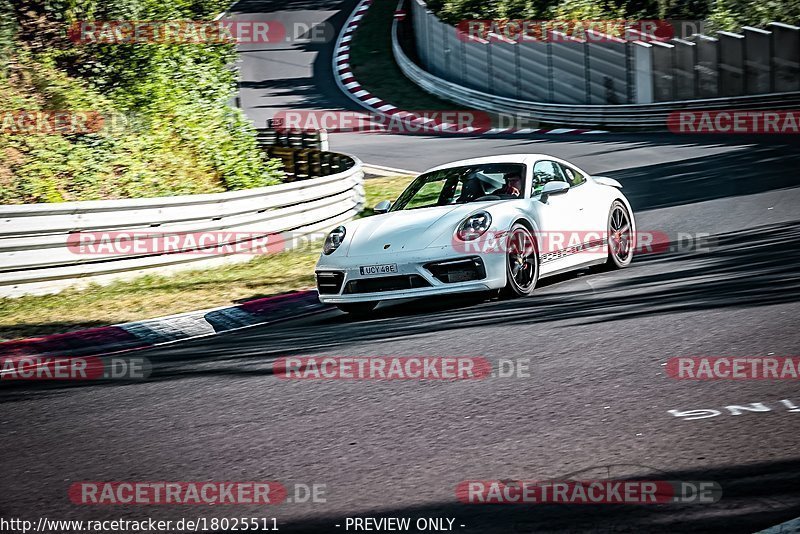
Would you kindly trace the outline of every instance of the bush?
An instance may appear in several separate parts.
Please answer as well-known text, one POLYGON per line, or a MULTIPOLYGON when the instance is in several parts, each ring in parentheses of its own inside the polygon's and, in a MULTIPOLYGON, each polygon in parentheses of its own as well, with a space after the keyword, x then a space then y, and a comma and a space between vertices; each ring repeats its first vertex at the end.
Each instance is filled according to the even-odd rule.
POLYGON ((774 20, 797 25, 800 21, 800 0, 769 0, 765 2, 755 2, 749 0, 495 0, 487 2, 480 0, 428 0, 428 6, 445 22, 455 24, 464 19, 525 18, 532 19, 560 19, 587 20, 613 18, 643 19, 689 19, 710 20, 714 29, 737 29, 744 25, 764 25, 774 20))
POLYGON ((279 160, 266 161, 256 143, 253 128, 241 111, 229 105, 236 89, 234 74, 229 67, 236 57, 232 44, 145 45, 75 45, 66 38, 67 25, 78 20, 157 20, 174 19, 207 20, 227 7, 227 2, 216 0, 180 0, 173 2, 149 0, 117 0, 98 2, 87 0, 17 1, 12 14, 16 36, 4 47, 4 27, 0 24, 0 59, 4 50, 17 50, 7 56, 0 74, 0 110, 97 110, 106 116, 127 119, 96 133, 84 135, 0 135, 0 203, 45 202, 204 193, 277 184, 283 176, 279 160))

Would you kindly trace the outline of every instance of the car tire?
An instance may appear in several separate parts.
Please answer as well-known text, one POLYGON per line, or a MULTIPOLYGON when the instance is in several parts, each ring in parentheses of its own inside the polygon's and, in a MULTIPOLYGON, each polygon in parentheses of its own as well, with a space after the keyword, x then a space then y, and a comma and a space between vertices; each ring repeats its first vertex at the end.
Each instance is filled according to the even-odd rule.
POLYGON ((336 307, 342 311, 353 316, 358 316, 356 317, 364 316, 369 313, 373 311, 377 306, 379 302, 366 302, 362 303, 336 304, 336 307))
POLYGON ((516 222, 509 231, 506 252, 506 267, 507 283, 501 292, 502 296, 509 298, 523 297, 531 294, 535 288, 539 274, 539 258, 535 240, 530 230, 524 225, 516 222))
POLYGON ((610 207, 607 226, 608 244, 608 257, 604 266, 608 270, 620 269, 628 266, 632 261, 635 245, 632 233, 633 226, 631 216, 626 206, 620 200, 615 200, 610 207))

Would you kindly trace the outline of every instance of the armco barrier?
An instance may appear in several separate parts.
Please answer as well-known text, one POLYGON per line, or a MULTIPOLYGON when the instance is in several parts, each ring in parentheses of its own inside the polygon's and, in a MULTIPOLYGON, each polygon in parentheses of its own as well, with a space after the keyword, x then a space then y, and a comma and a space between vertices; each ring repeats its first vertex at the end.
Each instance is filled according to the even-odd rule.
POLYGON ((270 235, 290 231, 295 238, 329 229, 355 216, 363 206, 364 196, 361 161, 350 157, 350 169, 327 176, 261 188, 222 193, 155 198, 0 206, 0 297, 54 292, 68 286, 99 282, 151 272, 161 273, 188 267, 200 268, 251 257, 244 255, 210 255, 181 251, 166 254, 146 253, 135 255, 79 255, 66 246, 71 233, 97 231, 152 231, 160 235, 220 231, 270 235))
MULTIPOLYGON (((455 102, 467 108, 517 116, 526 120, 558 125, 597 128, 602 127, 665 129, 668 115, 673 111, 688 110, 728 109, 732 108, 758 110, 797 109, 800 104, 800 91, 791 91, 761 95, 754 95, 640 104, 590 105, 549 103, 502 96, 470 88, 447 80, 424 69, 411 60, 401 45, 398 36, 400 23, 395 19, 392 29, 392 46, 395 59, 403 74, 427 92, 443 99, 455 102)), ((663 43, 643 43, 636 50, 649 50, 637 64, 644 65, 656 61, 648 47, 664 47, 663 43)), ((427 50, 418 50, 418 55, 424 59, 442 50, 431 47, 427 50)), ((650 78, 650 72, 633 73, 634 77, 650 78)), ((415 23, 422 18, 418 10, 413 12, 415 23)), ((641 91, 644 84, 639 84, 635 91, 641 91)), ((788 84, 780 85, 775 86, 789 88, 788 84)), ((419 0, 410 0, 413 4, 419 0)))
POLYGON ((800 90, 800 27, 773 22, 763 29, 745 26, 738 32, 717 31, 713 36, 702 35, 703 24, 698 21, 663 21, 663 29, 675 38, 659 37, 628 27, 624 39, 589 30, 578 40, 558 31, 551 31, 548 41, 529 39, 511 39, 496 33, 466 36, 463 24, 459 28, 443 22, 427 8, 424 0, 408 0, 411 15, 405 23, 413 28, 413 39, 421 67, 437 77, 471 89, 503 97, 526 99, 523 94, 533 91, 537 102, 586 105, 644 104, 698 99, 708 97, 738 97, 800 90), (647 76, 633 76, 646 70, 647 76))

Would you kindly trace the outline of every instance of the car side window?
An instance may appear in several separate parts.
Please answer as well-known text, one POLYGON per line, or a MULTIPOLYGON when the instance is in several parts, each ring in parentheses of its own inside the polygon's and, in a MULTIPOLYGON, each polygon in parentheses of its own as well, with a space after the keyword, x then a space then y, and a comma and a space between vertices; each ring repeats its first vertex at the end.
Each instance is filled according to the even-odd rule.
POLYGON ((567 181, 563 174, 559 164, 550 160, 541 160, 536 162, 533 168, 533 179, 531 196, 540 194, 542 189, 547 182, 554 181, 567 181))
POLYGON ((586 178, 583 174, 572 168, 566 165, 560 164, 560 166, 567 180, 571 187, 574 187, 582 184, 586 182, 586 178))

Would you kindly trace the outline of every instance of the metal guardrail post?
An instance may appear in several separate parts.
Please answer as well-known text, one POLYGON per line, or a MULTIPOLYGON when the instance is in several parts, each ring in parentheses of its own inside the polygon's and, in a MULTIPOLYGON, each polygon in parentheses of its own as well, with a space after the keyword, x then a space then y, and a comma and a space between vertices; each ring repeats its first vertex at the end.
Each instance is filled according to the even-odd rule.
POLYGON ((675 95, 675 100, 688 100, 697 98, 696 87, 697 69, 696 71, 697 60, 696 43, 680 39, 674 39, 670 42, 675 46, 674 51, 675 95))
POLYGON ((675 53, 675 44, 654 41, 652 45, 653 56, 652 56, 654 99, 658 102, 664 102, 677 100, 676 96, 675 53))
POLYGON ((775 92, 794 91, 800 91, 800 42, 800 27, 774 22, 768 25, 768 29, 772 32, 772 63, 773 67, 772 74, 772 85, 775 92))
POLYGON ((651 44, 639 41, 633 42, 633 51, 635 79, 635 98, 634 100, 636 104, 649 104, 654 102, 654 95, 652 70, 653 53, 651 44))
POLYGON ((720 96, 719 89, 719 43, 717 38, 703 35, 694 35, 692 40, 697 46, 696 53, 697 61, 695 67, 696 71, 697 89, 696 93, 699 99, 715 98, 720 96))
POLYGON ((761 29, 746 26, 742 28, 745 36, 744 45, 745 89, 745 94, 764 94, 771 92, 771 60, 772 56, 771 45, 771 32, 761 29))
POLYGON ((721 96, 739 96, 745 94, 745 78, 744 35, 731 32, 717 32, 719 40, 720 60, 720 77, 719 81, 721 96))

